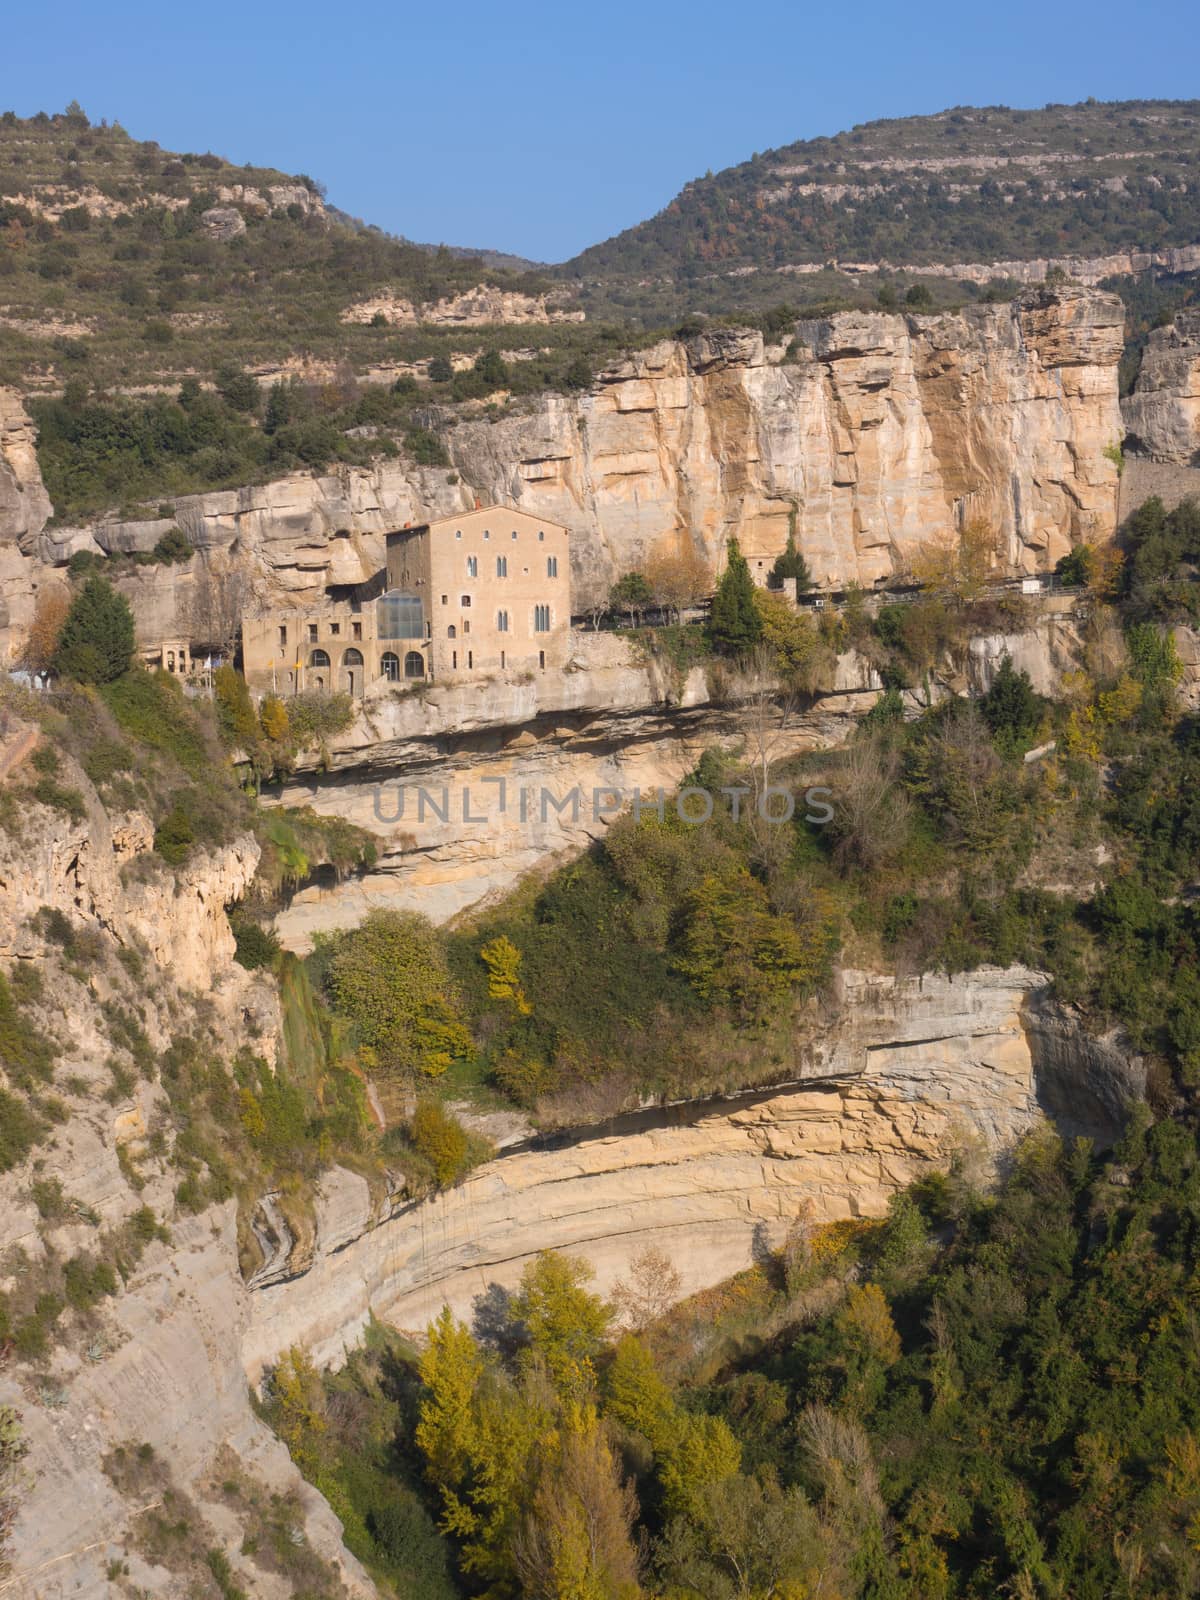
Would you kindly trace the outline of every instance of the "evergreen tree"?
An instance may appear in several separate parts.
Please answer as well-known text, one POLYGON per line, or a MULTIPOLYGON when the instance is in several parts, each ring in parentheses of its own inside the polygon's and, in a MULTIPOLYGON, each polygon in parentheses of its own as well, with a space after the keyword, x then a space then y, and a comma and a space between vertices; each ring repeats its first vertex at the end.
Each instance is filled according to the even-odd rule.
POLYGON ((719 653, 729 655, 743 655, 761 638, 762 620, 755 602, 753 580, 736 538, 730 537, 727 549, 727 565, 713 600, 708 627, 709 637, 713 647, 719 653))
POLYGON ((129 670, 135 647, 134 619, 128 603, 104 578, 90 577, 74 599, 60 633, 55 659, 56 670, 81 682, 94 683, 111 682, 129 670))
POLYGON ((804 556, 796 547, 794 531, 789 530, 786 551, 777 558, 772 571, 772 587, 781 588, 786 581, 795 580, 796 593, 804 593, 814 587, 804 556))
POLYGON ((980 702, 982 714, 993 736, 1002 744, 1014 745, 1031 738, 1036 732, 1042 716, 1041 702, 1033 688, 1027 672, 1015 670, 1010 656, 1006 653, 1001 661, 995 680, 980 702))

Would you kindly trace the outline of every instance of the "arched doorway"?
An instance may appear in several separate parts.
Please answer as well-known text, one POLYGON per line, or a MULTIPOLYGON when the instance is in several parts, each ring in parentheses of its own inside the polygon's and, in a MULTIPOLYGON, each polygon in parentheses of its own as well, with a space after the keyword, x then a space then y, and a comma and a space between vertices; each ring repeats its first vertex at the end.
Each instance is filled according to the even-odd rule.
POLYGON ((323 691, 329 684, 328 672, 331 666, 330 657, 325 650, 318 648, 311 650, 308 665, 313 674, 310 686, 323 691))
POLYGON ((380 662, 382 676, 387 680, 393 682, 398 681, 400 674, 400 664, 398 655, 394 652, 388 651, 382 654, 380 662))
POLYGON ((404 675, 406 679, 414 679, 423 678, 425 674, 425 665, 423 655, 419 652, 414 650, 406 653, 404 660, 404 675))
POLYGON ((363 685, 363 671, 364 659, 362 653, 356 648, 350 647, 344 651, 342 659, 342 687, 352 696, 357 692, 361 692, 363 685))

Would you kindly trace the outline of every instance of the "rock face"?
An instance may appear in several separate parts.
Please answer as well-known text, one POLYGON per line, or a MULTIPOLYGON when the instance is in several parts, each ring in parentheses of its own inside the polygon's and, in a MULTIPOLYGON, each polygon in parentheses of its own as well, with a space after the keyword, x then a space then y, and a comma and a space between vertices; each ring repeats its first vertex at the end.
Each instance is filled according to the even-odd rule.
POLYGON ((457 295, 418 305, 393 293, 382 293, 346 308, 341 317, 343 322, 367 324, 380 315, 391 325, 481 326, 503 324, 529 324, 585 321, 586 312, 557 303, 546 295, 531 295, 501 289, 491 285, 481 285, 457 295))
MULTIPOLYGON (((999 1150, 1035 1123, 1038 1095, 1063 1091, 1091 1045, 1062 1018, 1054 1056, 1043 1048, 1040 1074, 1021 1010, 1044 991, 1045 979, 1023 969, 983 969, 951 980, 936 975, 910 981, 847 971, 833 1013, 812 1020, 797 1038, 797 1083, 784 1089, 636 1113, 566 1144, 514 1148, 473 1173, 458 1189, 378 1219, 361 1184, 356 1231, 347 1215, 349 1188, 337 1185, 326 1216, 319 1206, 317 1249, 295 1276, 256 1291, 243 1348, 250 1377, 297 1339, 309 1344, 319 1360, 337 1362, 373 1314, 405 1328, 419 1329, 446 1303, 465 1316, 476 1297, 511 1287, 535 1250, 554 1246, 582 1254, 595 1266, 600 1288, 607 1291, 647 1242, 667 1251, 690 1293, 750 1264, 756 1250, 776 1241, 806 1203, 818 1219, 879 1215, 895 1189, 960 1147, 999 1150)), ((1113 1108, 1117 1109, 1119 1074, 1113 1070, 1113 1108)))
MULTIPOLYGON (((378 905, 416 909, 439 923, 508 890, 526 873, 586 847, 638 793, 652 806, 657 789, 673 795, 709 745, 738 746, 747 739, 747 719, 736 708, 712 704, 702 669, 677 679, 659 664, 639 662, 625 641, 611 634, 578 633, 566 671, 520 682, 493 681, 404 692, 385 685, 368 697, 353 728, 331 741, 323 771, 295 775, 272 800, 346 818, 371 831, 379 841, 379 861, 367 876, 300 892, 275 922, 287 946, 306 951, 315 932, 352 925, 378 905)), ((849 654, 840 660, 839 686, 803 715, 772 731, 772 757, 833 745, 845 738, 853 716, 871 707, 879 687, 868 664, 849 654)))
MULTIPOLYGON (((1119 474, 1108 452, 1123 436, 1116 384, 1124 314, 1115 296, 1071 287, 1040 287, 1011 303, 929 318, 847 312, 803 326, 793 346, 765 348, 759 333, 715 329, 686 342, 665 341, 631 355, 600 374, 589 393, 539 398, 497 420, 445 422, 453 472, 394 460, 179 499, 175 518, 200 554, 196 562, 132 584, 146 639, 187 637, 189 594, 199 573, 235 569, 256 607, 314 604, 330 585, 359 583, 380 570, 385 532, 495 498, 564 523, 571 530, 573 602, 577 611, 606 596, 614 577, 643 563, 650 552, 690 541, 716 575, 729 536, 735 534, 761 577, 785 546, 790 526, 819 582, 869 584, 902 568, 922 545, 952 541, 975 518, 994 526, 1014 569, 1048 569, 1075 541, 1108 539, 1115 531, 1119 474)), ((163 531, 159 523, 102 518, 91 528, 41 531, 50 510, 38 477, 30 474, 32 436, 18 407, 7 451, 14 465, 0 468, 0 525, 37 557, 22 567, 14 552, 0 578, 10 615, 10 655, 31 615, 40 563, 63 563, 75 549, 148 550, 163 531)))
POLYGON ((1131 445, 1154 460, 1200 467, 1200 310, 1180 311, 1171 325, 1151 331, 1133 393, 1125 400, 1122 407, 1131 445))
POLYGON ((43 484, 36 456, 36 437, 34 427, 14 391, 0 388, 0 547, 18 545, 24 550, 30 548, 52 513, 52 506, 43 484))
POLYGON ((1012 304, 929 318, 846 312, 804 327, 793 358, 765 350, 759 334, 722 330, 641 351, 602 373, 592 393, 581 399, 549 397, 527 417, 460 424, 449 436, 454 463, 485 496, 513 500, 572 528, 576 605, 605 592, 616 574, 640 564, 654 547, 690 538, 715 571, 729 535, 737 535, 751 563, 767 567, 784 548, 790 523, 815 578, 821 583, 872 582, 899 569, 927 542, 950 541, 973 518, 989 522, 1003 537, 1008 560, 1023 571, 1048 567, 1075 542, 1108 539, 1115 529, 1118 472, 1105 454, 1123 435, 1116 388, 1124 312, 1115 296, 1067 287, 1030 290, 1012 304))
MULTIPOLYGON (((640 661, 623 639, 609 633, 577 632, 566 671, 521 682, 497 681, 405 691, 384 684, 369 694, 354 725, 322 754, 322 771, 299 772, 271 799, 343 818, 369 830, 378 839, 377 865, 364 876, 301 890, 275 921, 286 946, 307 952, 314 934, 353 925, 378 906, 413 909, 440 923, 507 891, 527 872, 547 870, 556 859, 586 847, 637 794, 651 807, 659 790, 670 800, 708 747, 756 750, 754 711, 712 701, 702 668, 678 678, 660 663, 640 661)), ((1060 694, 1063 674, 1079 667, 1083 649, 1070 597, 1053 596, 1025 632, 975 637, 961 666, 946 665, 931 681, 930 696, 986 692, 1006 654, 1044 694, 1060 694)), ((810 706, 769 729, 770 759, 840 745, 878 696, 881 682, 866 659, 850 651, 837 659, 829 688, 810 706)), ((809 807, 796 795, 797 815, 809 815, 809 807)))

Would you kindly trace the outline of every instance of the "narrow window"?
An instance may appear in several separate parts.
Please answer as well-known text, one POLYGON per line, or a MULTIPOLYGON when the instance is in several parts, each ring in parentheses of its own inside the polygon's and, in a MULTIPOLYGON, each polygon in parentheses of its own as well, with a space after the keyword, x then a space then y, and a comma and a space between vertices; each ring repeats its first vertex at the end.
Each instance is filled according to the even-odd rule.
POLYGON ((463 626, 463 633, 465 635, 470 633, 470 619, 464 621, 463 626))
POLYGON ((548 632, 550 628, 550 607, 546 605, 537 605, 534 609, 534 632, 548 632))
POLYGON ((518 532, 514 529, 511 536, 513 541, 516 541, 518 537, 518 532))
POLYGON ((505 633, 509 631, 509 614, 506 610, 502 610, 497 613, 497 627, 498 631, 505 633))
POLYGON ((541 650, 539 653, 539 667, 544 670, 545 666, 545 651, 541 650))
POLYGON ((500 653, 500 662, 502 670, 506 667, 506 652, 502 650, 500 653))
POLYGON ((507 577, 507 556, 498 556, 496 559, 496 573, 497 577, 507 577))
POLYGON ((468 669, 473 668, 473 652, 469 651, 467 653, 467 659, 468 669))
POLYGON ((356 640, 362 640, 362 623, 357 621, 352 623, 352 637, 356 640))
POLYGON ((457 540, 462 540, 462 533, 461 529, 455 531, 456 532, 455 536, 457 540))
POLYGON ((490 540, 490 531, 486 529, 483 532, 483 538, 486 540, 490 540))
POLYGON ((478 558, 473 555, 467 557, 467 574, 469 578, 476 578, 478 575, 478 558))
POLYGON ((456 651, 452 653, 452 667, 455 671, 457 668, 457 653, 456 651))
POLYGON ((538 534, 538 538, 539 542, 544 542, 545 537, 544 530, 539 530, 538 534))
POLYGON ((286 649, 287 643, 287 629, 285 625, 280 625, 279 630, 279 646, 281 650, 286 649))
POLYGON ((330 632, 332 636, 338 636, 340 633, 340 623, 336 622, 330 623, 330 632))
POLYGON ((444 594, 441 597, 441 603, 445 606, 448 602, 448 596, 444 594))
POLYGON ((310 623, 308 626, 308 638, 310 643, 316 642, 318 635, 318 628, 317 624, 310 623))
POLYGON ((547 559, 547 576, 555 579, 558 575, 557 556, 549 556, 547 559))

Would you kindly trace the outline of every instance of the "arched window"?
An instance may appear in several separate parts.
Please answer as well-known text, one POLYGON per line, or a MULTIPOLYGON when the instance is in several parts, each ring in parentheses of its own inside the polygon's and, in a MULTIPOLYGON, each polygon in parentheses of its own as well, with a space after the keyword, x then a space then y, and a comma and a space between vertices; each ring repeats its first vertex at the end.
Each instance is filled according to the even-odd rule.
POLYGON ((331 665, 329 654, 324 650, 319 648, 311 651, 309 659, 309 666, 313 668, 327 668, 331 665))
POLYGON ((355 667, 364 665, 364 659, 362 653, 357 649, 352 647, 346 649, 343 654, 342 663, 344 667, 355 667))
POLYGON ((497 577, 506 577, 508 572, 507 556, 498 556, 496 559, 496 573, 497 577))
POLYGON ((472 555, 467 557, 467 576, 470 578, 478 578, 478 559, 476 555, 472 555))
POLYGON ((448 626, 447 633, 448 638, 453 639, 457 637, 457 630, 456 625, 452 624, 448 626))
POLYGON ((534 609, 534 632, 548 632, 550 628, 550 607, 546 605, 536 605, 534 609))
POLYGON ((509 631, 509 613, 505 610, 500 610, 497 614, 497 627, 498 631, 505 633, 509 631))
POLYGON ((558 577, 558 569, 557 556, 551 556, 547 558, 547 575, 552 578, 558 577))
POLYGON ((408 651, 404 659, 404 674, 407 679, 423 678, 425 674, 425 666, 424 659, 421 653, 416 651, 408 651))
POLYGON ((400 663, 397 653, 389 651, 382 654, 380 664, 383 677, 392 682, 398 681, 400 673, 400 663))

